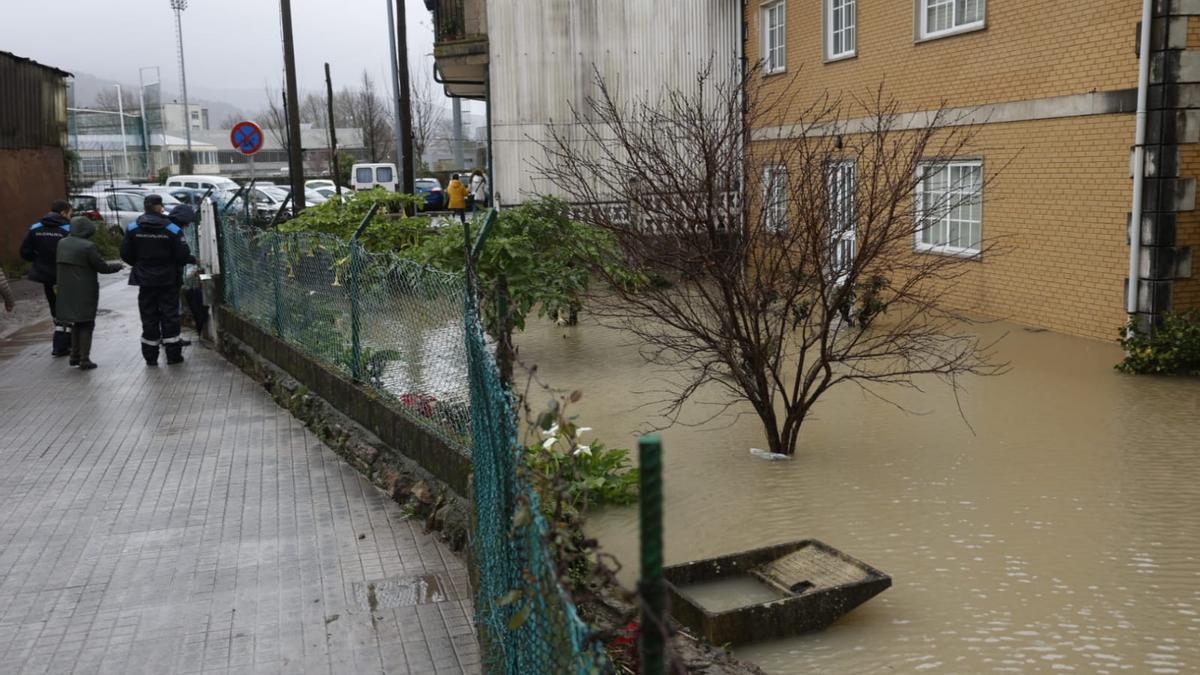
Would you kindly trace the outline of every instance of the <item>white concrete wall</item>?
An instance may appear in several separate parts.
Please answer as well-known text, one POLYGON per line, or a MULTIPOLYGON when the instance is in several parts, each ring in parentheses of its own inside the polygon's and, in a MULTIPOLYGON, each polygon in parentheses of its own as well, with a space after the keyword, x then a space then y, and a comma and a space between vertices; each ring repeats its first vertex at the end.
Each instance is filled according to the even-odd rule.
POLYGON ((572 122, 572 107, 583 111, 588 98, 597 95, 594 79, 596 69, 621 101, 653 100, 668 86, 686 91, 694 87, 695 74, 712 59, 717 73, 731 73, 740 53, 741 32, 738 0, 488 0, 489 43, 491 75, 491 105, 494 163, 494 186, 504 204, 515 204, 542 193, 557 194, 556 187, 534 179, 533 163, 542 160, 543 152, 535 139, 545 138, 546 124, 572 122))

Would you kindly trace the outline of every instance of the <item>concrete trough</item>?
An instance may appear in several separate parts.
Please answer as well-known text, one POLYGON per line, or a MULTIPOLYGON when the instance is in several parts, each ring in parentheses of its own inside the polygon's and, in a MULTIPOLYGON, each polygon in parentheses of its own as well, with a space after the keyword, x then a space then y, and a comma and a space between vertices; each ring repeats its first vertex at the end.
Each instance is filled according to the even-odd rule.
POLYGON ((809 539, 668 567, 664 571, 670 597, 670 612, 675 619, 714 645, 735 645, 790 636, 823 628, 892 585, 890 576, 818 540, 809 539), (762 587, 760 592, 746 595, 759 601, 732 608, 701 603, 703 586, 744 578, 762 587))

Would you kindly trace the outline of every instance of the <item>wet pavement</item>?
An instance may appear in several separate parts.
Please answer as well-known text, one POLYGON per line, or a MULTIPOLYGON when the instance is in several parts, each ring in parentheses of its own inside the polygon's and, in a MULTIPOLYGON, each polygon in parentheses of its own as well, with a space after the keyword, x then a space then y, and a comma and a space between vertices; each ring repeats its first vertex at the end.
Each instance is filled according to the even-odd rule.
MULTIPOLYGON (((771 673, 1200 673, 1200 379, 1136 377, 1113 372, 1121 353, 1116 345, 994 323, 979 328, 988 337, 1008 333, 998 349, 1013 371, 1001 377, 968 380, 961 402, 971 428, 961 420, 955 398, 937 382, 924 382, 928 393, 894 389, 882 393, 914 412, 909 415, 853 387, 835 389, 819 402, 792 461, 766 462, 750 456, 749 447, 765 447, 754 417, 725 418, 695 427, 679 426, 663 431, 666 559, 669 565, 813 536, 893 575, 894 586, 820 633, 748 646, 734 652, 771 673)), ((661 385, 653 368, 643 365, 627 335, 591 325, 570 329, 534 321, 518 339, 521 360, 538 366, 538 378, 562 390, 582 389, 584 399, 571 407, 588 434, 612 447, 632 447, 650 412, 642 407, 661 385)), ((627 582, 636 572, 637 508, 620 508, 593 514, 589 528, 624 564, 627 582)), ((684 418, 694 421, 712 410, 692 405, 684 418)))
POLYGON ((267 396, 258 385, 206 348, 189 347, 184 366, 146 368, 139 355, 135 292, 119 278, 104 285, 93 356, 100 369, 83 373, 49 356, 49 323, 22 329, 0 343, 0 673, 476 673, 480 671, 464 563, 404 515, 398 506, 346 465, 267 396))

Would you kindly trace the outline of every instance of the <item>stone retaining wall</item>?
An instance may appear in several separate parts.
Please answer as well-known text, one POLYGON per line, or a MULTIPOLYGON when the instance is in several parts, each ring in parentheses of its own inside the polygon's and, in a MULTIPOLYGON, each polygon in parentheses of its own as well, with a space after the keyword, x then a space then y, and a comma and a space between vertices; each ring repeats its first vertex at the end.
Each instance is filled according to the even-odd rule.
POLYGON ((457 551, 466 545, 470 524, 471 461, 463 452, 451 447, 372 392, 249 321, 225 305, 214 307, 220 329, 219 343, 222 354, 252 378, 261 383, 279 405, 286 408, 330 448, 415 515, 425 519, 427 529, 436 530, 457 551))

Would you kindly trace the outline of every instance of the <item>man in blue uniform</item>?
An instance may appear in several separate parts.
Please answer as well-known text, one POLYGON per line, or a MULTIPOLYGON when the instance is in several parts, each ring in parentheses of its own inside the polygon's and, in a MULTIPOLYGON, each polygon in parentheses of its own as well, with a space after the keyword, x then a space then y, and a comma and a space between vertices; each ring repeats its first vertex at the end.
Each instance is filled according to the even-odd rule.
POLYGON ((121 258, 132 268, 129 284, 139 286, 139 309, 142 325, 142 353, 148 366, 157 366, 160 344, 166 352, 168 364, 183 363, 178 288, 179 270, 183 265, 195 262, 178 226, 163 214, 164 209, 161 196, 151 194, 144 198, 145 213, 129 226, 121 245, 121 258))
MULTIPOLYGON (((57 199, 52 204, 49 212, 32 225, 21 245, 20 252, 22 258, 32 263, 27 279, 42 284, 51 315, 56 318, 57 247, 60 241, 69 234, 69 223, 73 210, 69 202, 57 199)), ((71 341, 69 324, 59 323, 56 319, 51 352, 54 357, 69 355, 71 341)))

